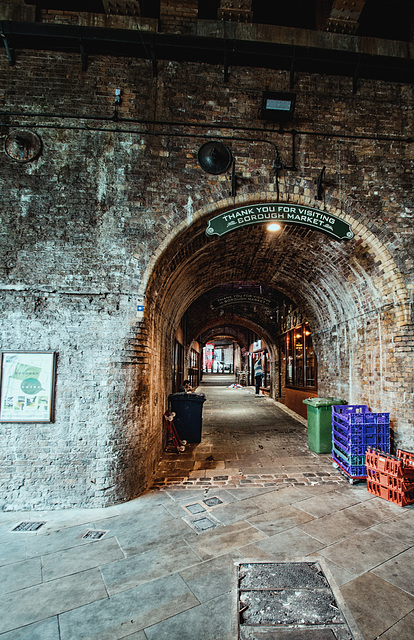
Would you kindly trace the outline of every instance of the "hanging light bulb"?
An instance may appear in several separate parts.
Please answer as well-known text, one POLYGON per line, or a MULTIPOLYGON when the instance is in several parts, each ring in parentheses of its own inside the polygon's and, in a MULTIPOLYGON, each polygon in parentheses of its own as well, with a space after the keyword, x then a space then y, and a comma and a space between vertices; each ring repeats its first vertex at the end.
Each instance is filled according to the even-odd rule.
POLYGON ((280 230, 281 226, 279 224, 275 223, 272 223, 267 226, 267 229, 272 232, 276 232, 276 231, 280 230))

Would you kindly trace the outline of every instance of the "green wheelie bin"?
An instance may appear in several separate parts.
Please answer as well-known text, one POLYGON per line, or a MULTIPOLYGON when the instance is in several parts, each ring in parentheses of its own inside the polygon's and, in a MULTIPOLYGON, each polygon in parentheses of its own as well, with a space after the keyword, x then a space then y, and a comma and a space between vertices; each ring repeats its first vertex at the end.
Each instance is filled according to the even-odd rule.
POLYGON ((346 401, 335 398, 320 398, 309 398, 302 401, 307 405, 308 435, 308 445, 310 450, 319 453, 328 453, 332 451, 332 405, 341 405, 346 404, 346 401))

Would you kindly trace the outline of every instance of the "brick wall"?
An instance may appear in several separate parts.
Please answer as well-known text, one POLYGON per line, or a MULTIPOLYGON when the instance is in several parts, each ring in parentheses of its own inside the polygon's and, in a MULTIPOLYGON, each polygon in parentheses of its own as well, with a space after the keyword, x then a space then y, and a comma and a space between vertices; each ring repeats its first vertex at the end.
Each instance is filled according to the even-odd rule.
MULTIPOLYGON (((2 458, 1 506, 5 509, 108 504, 137 495, 148 486, 162 447, 162 415, 172 388, 172 359, 174 336, 183 315, 202 293, 223 283, 244 280, 268 284, 295 301, 308 317, 317 348, 320 395, 337 395, 355 403, 368 403, 373 410, 390 411, 398 445, 413 449, 413 344, 410 305, 413 290, 412 213, 413 146, 402 141, 375 140, 379 131, 383 137, 404 137, 413 125, 413 87, 363 80, 354 96, 350 79, 298 75, 295 129, 311 133, 296 135, 296 171, 281 171, 280 200, 324 209, 349 221, 356 235, 350 242, 338 242, 307 228, 286 225, 278 238, 268 238, 260 225, 212 239, 204 235, 208 217, 243 203, 275 201, 277 192, 273 164, 273 141, 288 166, 291 161, 292 137, 257 119, 262 89, 288 90, 289 74, 272 70, 231 68, 229 83, 223 83, 223 67, 196 63, 158 62, 158 76, 154 78, 149 60, 91 57, 87 71, 82 73, 79 55, 20 51, 14 67, 8 66, 6 56, 0 57, 0 105, 3 112, 2 143, 14 128, 28 128, 42 136, 43 148, 39 159, 22 165, 0 152, 0 169, 3 180, 1 241, 1 343, 3 349, 55 350, 58 355, 55 422, 48 424, 0 424, 2 458), (231 172, 216 176, 202 172, 196 157, 206 135, 226 139, 236 161, 237 194, 231 198, 231 172), (315 180, 326 165, 325 201, 315 201, 315 180), (112 120, 116 88, 123 93, 117 121, 112 120), (264 128, 264 133, 248 133, 242 127, 264 128), (137 315, 136 306, 145 299, 145 313, 137 315), (168 125, 169 121, 204 125, 168 125), (167 124, 147 124, 143 121, 162 121, 167 124), (215 130, 214 123, 229 126, 215 130)), ((276 353, 277 337, 258 315, 256 321, 276 353)), ((198 336, 187 335, 188 344, 198 336)))

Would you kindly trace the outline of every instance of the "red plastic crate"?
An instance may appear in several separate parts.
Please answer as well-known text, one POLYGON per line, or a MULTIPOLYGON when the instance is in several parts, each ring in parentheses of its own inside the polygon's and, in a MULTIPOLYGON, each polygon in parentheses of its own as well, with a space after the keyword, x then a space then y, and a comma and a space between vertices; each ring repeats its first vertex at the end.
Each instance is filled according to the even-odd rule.
POLYGON ((414 481, 414 465, 412 466, 405 463, 403 457, 394 456, 383 451, 379 451, 368 447, 366 454, 366 465, 381 472, 383 472, 394 476, 398 478, 402 478, 407 481, 414 481))
POLYGON ((414 489, 408 490, 400 490, 393 488, 383 486, 368 476, 367 481, 367 490, 372 494, 392 502, 400 506, 406 506, 414 502, 414 489))
POLYGON ((367 479, 371 480, 384 487, 398 490, 399 491, 410 491, 414 490, 414 482, 409 482, 402 478, 399 478, 389 474, 378 471, 378 470, 367 467, 367 479))
POLYGON ((403 461, 406 466, 414 468, 414 453, 413 453, 398 449, 397 452, 397 457, 401 457, 403 461))

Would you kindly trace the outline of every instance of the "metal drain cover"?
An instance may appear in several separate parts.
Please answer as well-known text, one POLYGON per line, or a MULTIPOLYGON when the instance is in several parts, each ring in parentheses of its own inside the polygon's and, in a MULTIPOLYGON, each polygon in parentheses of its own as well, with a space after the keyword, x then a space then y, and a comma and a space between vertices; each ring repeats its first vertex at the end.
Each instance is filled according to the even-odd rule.
POLYGON ((82 539, 86 539, 97 540, 101 539, 107 532, 108 531, 102 530, 88 530, 82 537, 82 539))
POLYGON ((204 500, 202 501, 209 507, 217 506, 219 504, 223 504, 223 501, 217 497, 212 497, 204 500))
POLYGON ((200 531, 204 531, 215 528, 217 525, 217 523, 213 521, 209 518, 208 517, 204 517, 196 520, 193 520, 193 524, 196 529, 200 531))
POLYGON ((238 564, 238 586, 239 636, 240 640, 352 640, 352 635, 327 579, 319 563, 315 562, 279 563, 258 562, 238 564))
POLYGON ((197 503, 189 505, 188 505, 184 508, 187 510, 193 515, 201 513, 206 512, 206 510, 201 504, 197 503))
POLYGON ((36 531, 42 527, 47 522, 22 522, 12 529, 13 532, 32 532, 36 531))

